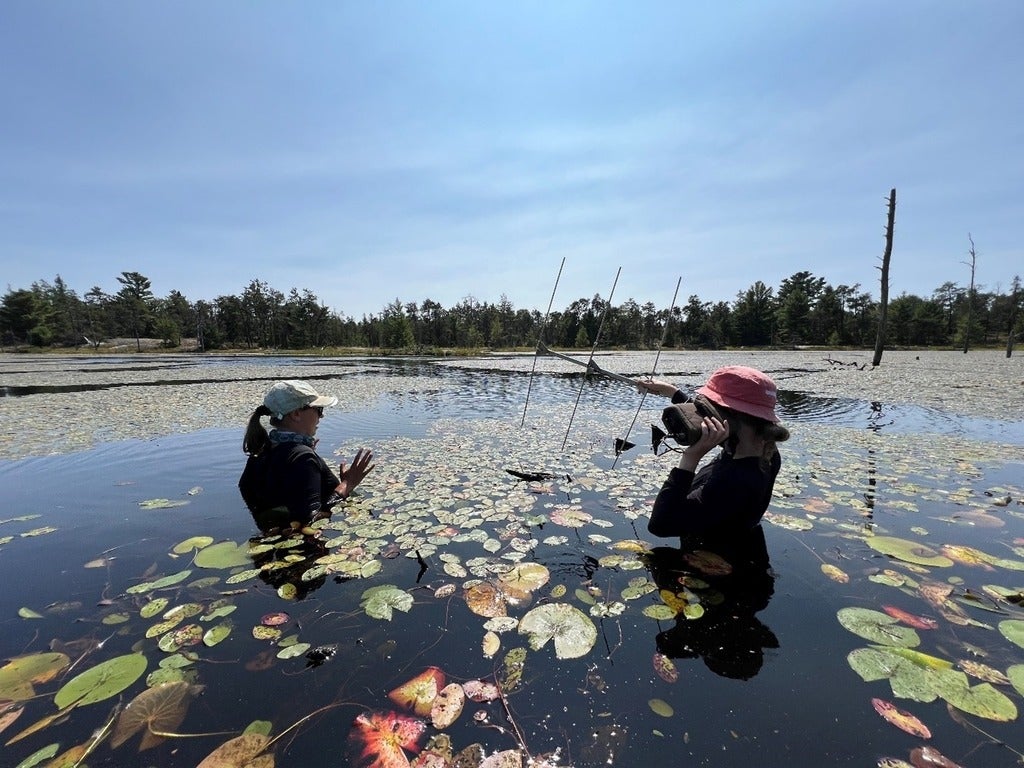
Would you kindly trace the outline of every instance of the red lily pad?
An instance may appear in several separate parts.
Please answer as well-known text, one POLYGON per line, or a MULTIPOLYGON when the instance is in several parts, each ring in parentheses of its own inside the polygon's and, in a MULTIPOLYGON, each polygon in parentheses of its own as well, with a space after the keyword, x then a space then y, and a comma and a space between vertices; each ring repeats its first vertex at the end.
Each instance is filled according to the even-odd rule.
POLYGON ((406 768, 410 765, 406 750, 414 754, 420 750, 419 741, 426 729, 426 723, 419 719, 401 715, 394 712, 372 712, 359 714, 354 722, 349 738, 362 747, 360 755, 366 768, 406 768))
POLYGON ((873 698, 872 703, 875 710, 889 723, 912 735, 925 739, 931 738, 931 732, 917 717, 903 710, 899 709, 891 703, 878 698, 873 698))
POLYGON ((883 609, 885 613, 903 623, 916 629, 927 630, 936 629, 938 624, 935 620, 915 615, 893 606, 885 605, 883 609))
POLYGON ((669 683, 675 683, 678 679, 678 670, 672 659, 661 653, 655 653, 652 660, 654 668, 659 677, 669 683))

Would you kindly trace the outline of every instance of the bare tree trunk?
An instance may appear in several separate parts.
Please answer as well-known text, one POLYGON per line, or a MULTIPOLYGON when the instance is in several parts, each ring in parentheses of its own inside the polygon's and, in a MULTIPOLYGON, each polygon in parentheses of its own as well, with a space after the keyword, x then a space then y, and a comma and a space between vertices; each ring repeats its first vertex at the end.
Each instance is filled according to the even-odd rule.
POLYGON ((967 312, 966 321, 964 329, 964 337, 963 354, 968 352, 973 320, 973 308, 975 296, 975 280, 976 258, 975 246, 972 238, 969 232, 968 236, 971 246, 969 253, 971 258, 970 262, 962 262, 971 268, 971 277, 970 286, 967 297, 967 312))
POLYGON ((885 342, 889 285, 889 269, 893 243, 896 197, 896 189, 892 188, 888 200, 888 212, 886 232, 886 245, 882 260, 880 282, 880 300, 878 324, 872 366, 879 366, 881 361, 885 342))
POLYGON ((1015 339, 1015 329, 1017 317, 1020 288, 1020 280, 1016 275, 1012 283, 1013 291, 1011 298, 1007 330, 1006 358, 1011 358, 1015 339))

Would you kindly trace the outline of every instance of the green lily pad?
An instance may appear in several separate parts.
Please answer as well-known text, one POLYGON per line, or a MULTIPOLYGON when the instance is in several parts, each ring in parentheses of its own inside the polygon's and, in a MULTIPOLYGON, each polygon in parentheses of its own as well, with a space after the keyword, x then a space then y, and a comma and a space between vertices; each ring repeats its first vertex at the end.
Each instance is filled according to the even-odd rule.
POLYGON ((211 628, 204 633, 203 638, 203 643, 207 646, 211 647, 216 645, 229 636, 234 626, 229 622, 224 622, 211 628))
POLYGON ((521 618, 518 633, 527 635, 531 649, 538 650, 550 640, 554 640, 555 654, 558 659, 578 658, 586 654, 593 648, 597 638, 597 628, 589 617, 574 606, 564 603, 550 603, 531 609, 521 618))
POLYGON ((1024 664, 1011 665, 1007 670, 1006 675, 1017 692, 1024 696, 1024 664))
POLYGON ((666 718, 671 718, 674 714, 674 710, 671 705, 664 701, 665 700, 655 698, 648 701, 649 707, 654 713, 666 718))
POLYGON ((361 606, 370 617, 390 621, 393 615, 393 610, 408 612, 414 603, 412 595, 394 585, 380 585, 364 591, 361 598, 361 606))
POLYGON ((257 568, 247 569, 234 574, 225 579, 225 584, 234 585, 250 579, 255 578, 261 573, 261 570, 257 568))
POLYGON ((63 653, 55 652, 46 652, 13 658, 0 669, 0 699, 19 701, 29 699, 36 695, 32 683, 42 683, 50 680, 71 663, 69 657, 63 653))
POLYGON ((884 679, 888 680, 894 696, 910 699, 926 703, 934 701, 937 697, 928 668, 918 665, 897 652, 903 649, 883 647, 881 648, 859 648, 848 654, 847 659, 850 666, 864 681, 871 682, 884 679))
POLYGON ((160 597, 149 602, 140 609, 140 616, 143 618, 151 618, 163 612, 166 608, 169 602, 169 599, 165 597, 160 597))
POLYGON ((856 607, 848 607, 839 610, 836 615, 841 625, 849 631, 867 640, 886 646, 914 647, 920 644, 920 637, 914 629, 902 625, 894 618, 887 614, 869 609, 856 607))
POLYGON ((107 660, 83 672, 64 685, 55 695, 54 702, 58 709, 64 709, 72 705, 83 706, 110 698, 125 690, 140 678, 145 671, 148 663, 146 658, 143 654, 132 653, 107 660))
POLYGON ((162 509, 173 508, 183 506, 189 503, 187 500, 172 500, 164 498, 155 498, 138 502, 140 508, 149 510, 156 509, 162 509))
POLYGON ((286 646, 276 654, 278 659, 288 659, 298 657, 304 655, 310 648, 310 643, 300 642, 286 646))
POLYGON ((53 743, 36 751, 17 764, 16 768, 33 768, 52 758, 56 755, 59 748, 59 743, 53 743))
POLYGON ((198 551, 193 561, 196 566, 202 568, 226 569, 251 564, 252 562, 248 554, 248 546, 230 541, 222 541, 204 548, 198 551))
POLYGON ((174 546, 172 550, 175 554, 184 554, 195 550, 204 548, 214 542, 213 538, 208 536, 194 536, 183 541, 174 546))
POLYGON ((124 591, 129 594, 140 594, 163 588, 177 584, 186 579, 191 575, 191 570, 184 570, 161 578, 151 582, 145 582, 128 588, 124 591))
POLYGON ((920 542, 895 537, 883 536, 869 536, 865 540, 869 547, 882 553, 910 563, 934 567, 950 567, 954 564, 952 560, 920 542))
POLYGON ((676 612, 674 609, 662 603, 660 604, 646 606, 641 612, 646 616, 653 619, 667 621, 675 618, 676 612))
POLYGON ((1024 620, 1011 619, 1002 621, 998 625, 999 630, 1007 639, 1024 649, 1024 620))
POLYGON ((935 673, 936 692, 952 706, 975 716, 1001 722, 1008 722, 1016 719, 1018 713, 1014 703, 989 683, 984 683, 971 687, 965 674, 957 670, 940 670, 935 673))

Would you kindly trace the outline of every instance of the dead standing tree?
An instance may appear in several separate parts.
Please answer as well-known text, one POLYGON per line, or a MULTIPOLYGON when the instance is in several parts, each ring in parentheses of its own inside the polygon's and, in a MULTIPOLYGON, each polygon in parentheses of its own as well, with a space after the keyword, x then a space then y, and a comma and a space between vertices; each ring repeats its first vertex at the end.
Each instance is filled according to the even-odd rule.
POLYGON ((872 366, 878 366, 881 362, 885 341, 889 285, 889 268, 892 251, 896 200, 896 189, 892 188, 888 200, 888 213, 886 231, 886 244, 881 267, 879 317, 872 366))
POLYGON ((1013 292, 1011 298, 1007 330, 1006 358, 1010 358, 1012 355, 1015 337, 1015 333, 1020 302, 1021 286, 1020 278, 1015 276, 1012 283, 1013 292))
POLYGON ((969 232, 968 237, 971 247, 969 251, 970 258, 970 262, 961 262, 970 267, 971 275, 970 286, 967 297, 967 308, 966 321, 964 327, 964 340, 963 351, 966 355, 968 351, 972 328, 973 316, 973 307, 975 300, 975 284, 976 256, 975 247, 972 237, 969 232))

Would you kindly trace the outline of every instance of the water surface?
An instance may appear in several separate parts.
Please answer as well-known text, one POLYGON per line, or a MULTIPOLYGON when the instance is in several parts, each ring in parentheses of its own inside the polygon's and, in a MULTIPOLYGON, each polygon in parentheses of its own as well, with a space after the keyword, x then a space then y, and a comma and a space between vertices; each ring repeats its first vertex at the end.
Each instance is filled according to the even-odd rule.
MULTIPOLYGON (((0 600, 0 655, 10 658, 88 637, 104 642, 64 678, 42 683, 4 740, 56 711, 51 698, 64 681, 93 664, 134 651, 146 654, 149 674, 168 656, 146 632, 159 619, 142 619, 138 610, 155 596, 174 603, 232 601, 232 635, 218 645, 191 648, 201 660, 191 667, 204 690, 193 701, 179 732, 242 731, 252 720, 272 720, 275 734, 322 706, 345 703, 309 720, 274 748, 279 767, 359 764, 348 740, 352 721, 360 711, 398 711, 386 693, 428 667, 438 667, 452 681, 504 679, 507 653, 529 644, 515 629, 500 632, 501 649, 489 659, 481 650, 488 619, 468 609, 463 589, 520 561, 543 564, 550 581, 506 612, 515 619, 542 603, 569 603, 591 618, 599 634, 592 650, 578 659, 556 659, 551 643, 527 654, 521 682, 500 701, 470 704, 447 733, 455 750, 480 742, 488 752, 519 747, 563 765, 722 766, 820 764, 871 766, 926 743, 884 722, 871 707, 873 697, 892 701, 930 726, 932 746, 966 766, 1011 766, 1017 756, 951 719, 943 700, 926 703, 895 698, 886 681, 864 682, 849 666, 846 655, 869 644, 836 621, 840 608, 896 606, 937 620, 917 649, 950 661, 977 660, 1003 672, 1024 662, 1024 651, 997 631, 998 622, 1021 617, 1011 603, 967 599, 992 586, 1024 590, 1024 536, 1020 423, 926 406, 783 389, 780 412, 793 433, 763 535, 772 575, 767 581, 739 579, 694 590, 707 612, 699 619, 654 620, 641 609, 660 602, 657 591, 625 599, 631 579, 655 579, 620 542, 670 546, 647 535, 645 514, 674 457, 652 455, 648 439, 662 402, 645 402, 613 380, 585 380, 571 371, 540 373, 407 361, 266 360, 249 363, 242 382, 232 361, 139 364, 135 358, 83 360, 58 383, 8 383, 8 399, 44 409, 55 399, 121 390, 138 409, 153 392, 166 403, 204 383, 232 394, 236 425, 103 441, 85 450, 0 461, 1 553, 6 589, 0 600), (231 569, 197 569, 174 545, 199 534, 244 545, 255 532, 236 492, 243 418, 269 380, 303 372, 344 401, 321 425, 321 452, 343 459, 363 444, 374 448, 379 462, 347 516, 323 531, 323 540, 359 538, 352 529, 376 531, 362 546, 381 569, 368 578, 300 578, 321 551, 296 545, 297 564, 228 585, 231 569), (865 537, 878 534, 981 550, 1007 563, 920 569, 871 550, 865 537), (264 615, 280 610, 290 616, 284 635, 337 650, 324 664, 275 657, 282 647, 251 635, 264 615), (868 580, 886 568, 916 580, 946 583, 971 623, 954 625, 915 591, 868 580), (387 621, 368 617, 361 606, 364 591, 388 583, 411 594, 415 604, 387 621), (194 572, 180 585, 135 595, 126 589, 184 569, 194 572), (679 680, 667 683, 653 668, 655 653, 673 657, 679 680), (144 369, 145 383, 118 383, 124 365, 144 369), (630 425, 634 449, 617 457, 611 447, 630 425), (507 470, 551 474, 547 482, 526 483, 507 470), (139 507, 153 498, 187 502, 164 510, 139 507), (476 559, 486 562, 482 576, 454 576, 476 559), (298 586, 298 599, 282 599, 277 590, 285 582, 298 586), (556 522, 565 511, 580 515, 578 528, 556 522), (827 577, 825 563, 847 574, 846 584, 827 577), (213 588, 189 586, 207 575, 222 579, 213 588), (89 380, 87 368, 111 375, 109 383, 89 380), (655 713, 651 699, 671 706, 670 716, 655 713), (120 625, 103 621, 122 611, 130 618, 120 625), (451 597, 434 596, 446 584, 456 587, 451 597), (41 618, 21 618, 19 608, 29 608, 41 618)), ((88 765, 194 766, 229 735, 170 740, 136 757, 137 738, 113 751, 103 744, 88 765)), ((109 714, 113 699, 74 710, 67 719, 2 748, 2 763, 13 765, 54 742, 63 750, 87 739, 109 714)), ((996 739, 1024 752, 1017 725, 967 716, 996 739)), ((1005 682, 996 686, 1020 708, 1021 695, 1005 682)), ((122 694, 125 703, 145 688, 145 676, 122 694)))

